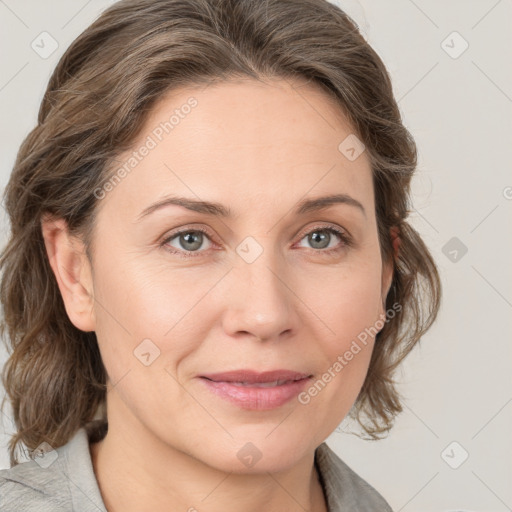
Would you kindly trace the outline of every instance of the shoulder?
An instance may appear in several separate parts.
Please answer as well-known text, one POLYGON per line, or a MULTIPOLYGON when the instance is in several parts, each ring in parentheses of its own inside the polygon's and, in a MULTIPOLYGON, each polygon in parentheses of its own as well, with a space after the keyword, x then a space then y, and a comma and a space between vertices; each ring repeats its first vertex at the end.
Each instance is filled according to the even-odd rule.
POLYGON ((393 512, 390 506, 381 494, 353 470, 342 460, 337 455, 324 441, 317 449, 315 453, 315 460, 321 477, 329 507, 329 512, 335 512, 343 510, 350 510, 354 512, 365 511, 393 512))
POLYGON ((89 438, 85 428, 80 428, 66 444, 54 450, 50 448, 33 459, 16 465, 9 469, 0 470, 0 512, 16 512, 28 510, 35 510, 43 512, 62 512, 72 510, 88 511, 92 509, 96 512, 105 510, 93 471, 89 448, 89 438))
POLYGON ((32 510, 58 512, 70 509, 69 488, 65 478, 53 465, 47 468, 42 468, 34 459, 19 464, 9 469, 0 470, 0 512, 17 512, 21 510, 32 510))

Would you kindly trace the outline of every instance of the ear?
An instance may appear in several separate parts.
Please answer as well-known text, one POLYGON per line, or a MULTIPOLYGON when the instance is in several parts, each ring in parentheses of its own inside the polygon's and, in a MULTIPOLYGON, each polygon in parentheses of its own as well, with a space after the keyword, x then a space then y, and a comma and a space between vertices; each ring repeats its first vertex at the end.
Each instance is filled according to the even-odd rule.
POLYGON ((383 314, 385 314, 385 308, 386 298, 390 289, 393 278, 394 268, 394 261, 398 258, 400 245, 401 241, 400 236, 400 232, 398 226, 394 226, 390 228, 390 236, 392 241, 393 253, 391 257, 383 264, 382 275, 382 300, 383 314))
POLYGON ((92 274, 88 258, 85 253, 85 248, 82 241, 70 235, 66 221, 61 218, 56 218, 45 214, 41 220, 42 234, 51 267, 55 275, 63 300, 67 314, 74 326, 83 331, 87 332, 95 330, 94 301, 92 290, 92 274))

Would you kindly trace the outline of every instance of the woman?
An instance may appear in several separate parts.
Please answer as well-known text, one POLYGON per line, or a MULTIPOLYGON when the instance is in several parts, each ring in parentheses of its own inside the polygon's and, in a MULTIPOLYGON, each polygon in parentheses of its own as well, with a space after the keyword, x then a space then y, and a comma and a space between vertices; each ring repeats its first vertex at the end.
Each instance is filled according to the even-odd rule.
POLYGON ((34 128, 22 145, 4 198, 13 229, 1 259, 1 296, 11 353, 2 376, 17 430, 9 444, 12 469, 0 471, 1 510, 109 510, 287 511, 392 510, 384 498, 349 467, 323 442, 348 414, 358 420, 365 435, 375 439, 391 429, 394 417, 402 410, 393 378, 394 371, 434 321, 439 307, 440 287, 436 266, 417 232, 407 222, 410 182, 416 166, 416 147, 401 120, 386 68, 346 14, 325 0, 264 1, 216 0, 121 0, 106 11, 71 44, 52 75, 34 128), (15 454, 24 444, 33 460, 20 464, 15 454))

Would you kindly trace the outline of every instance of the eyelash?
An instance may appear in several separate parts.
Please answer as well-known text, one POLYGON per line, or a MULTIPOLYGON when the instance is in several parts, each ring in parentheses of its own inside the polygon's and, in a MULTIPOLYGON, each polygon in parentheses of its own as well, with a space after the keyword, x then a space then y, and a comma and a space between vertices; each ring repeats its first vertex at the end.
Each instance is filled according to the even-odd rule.
MULTIPOLYGON (((312 228, 308 231, 302 234, 300 241, 306 236, 317 231, 325 231, 333 233, 339 237, 343 245, 327 249, 312 250, 317 254, 328 256, 343 249, 343 248, 352 246, 352 238, 345 232, 332 226, 323 226, 319 225, 312 228)), ((186 258, 199 257, 206 251, 191 251, 170 249, 167 245, 170 241, 182 234, 199 232, 204 234, 211 240, 212 237, 206 229, 200 227, 192 229, 183 229, 173 233, 162 241, 159 246, 172 254, 176 254, 181 257, 186 258)))

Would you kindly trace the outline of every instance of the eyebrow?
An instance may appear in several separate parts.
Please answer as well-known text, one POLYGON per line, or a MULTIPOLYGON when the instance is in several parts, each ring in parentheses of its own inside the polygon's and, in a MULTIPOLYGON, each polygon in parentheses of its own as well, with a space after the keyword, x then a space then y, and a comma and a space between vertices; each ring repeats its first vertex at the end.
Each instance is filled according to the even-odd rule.
MULTIPOLYGON (((233 217, 233 213, 231 209, 219 203, 199 200, 184 197, 174 196, 168 196, 146 208, 136 217, 136 222, 138 222, 155 211, 169 205, 176 205, 195 212, 225 218, 229 218, 233 217)), ((366 218, 366 213, 365 209, 359 201, 346 194, 336 194, 315 198, 307 199, 300 202, 295 209, 295 214, 300 215, 315 211, 326 209, 335 204, 344 204, 355 207, 361 211, 366 218)))

